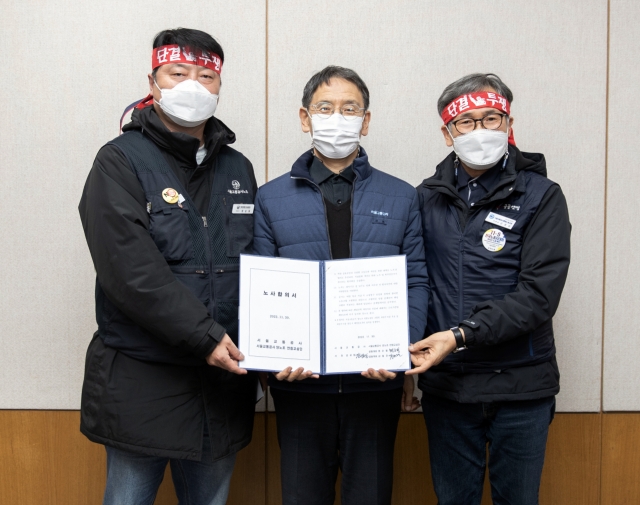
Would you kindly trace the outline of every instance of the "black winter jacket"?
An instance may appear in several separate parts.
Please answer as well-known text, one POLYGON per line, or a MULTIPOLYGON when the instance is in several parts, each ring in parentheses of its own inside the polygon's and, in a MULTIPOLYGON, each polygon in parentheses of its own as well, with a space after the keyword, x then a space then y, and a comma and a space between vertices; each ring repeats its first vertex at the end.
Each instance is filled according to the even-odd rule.
MULTIPOLYGON (((149 198, 122 151, 114 144, 108 144, 99 151, 86 183, 79 208, 84 230, 97 274, 96 299, 99 328, 88 348, 82 396, 81 431, 93 441, 131 451, 157 456, 199 460, 202 452, 203 423, 208 421, 214 458, 223 458, 250 443, 256 388, 256 375, 238 376, 205 364, 204 359, 227 332, 234 338, 236 332, 215 322, 200 295, 175 277, 175 263, 165 257, 154 240, 148 206, 149 198), (117 326, 108 322, 114 310, 124 330, 108 330, 117 326), (131 341, 143 334, 147 340, 131 341)), ((186 193, 188 200, 206 217, 211 198, 224 198, 214 192, 218 152, 236 139, 235 135, 219 120, 211 117, 205 128, 206 158, 197 166, 195 156, 200 143, 196 138, 167 130, 151 106, 135 111, 124 131, 137 131, 153 142, 186 193)), ((237 154, 240 165, 236 170, 249 175, 248 197, 252 200, 257 188, 250 161, 237 154)), ((228 232, 229 222, 221 215, 215 229, 228 232)), ((248 220, 246 234, 252 235, 252 222, 248 220)))
POLYGON ((568 271, 570 255, 570 223, 565 199, 559 186, 546 178, 545 158, 539 154, 524 153, 510 146, 508 160, 495 187, 472 207, 462 200, 455 186, 455 153, 448 156, 437 168, 435 174, 418 187, 421 201, 426 257, 432 295, 429 303, 427 335, 459 325, 464 329, 469 350, 449 355, 441 364, 420 375, 419 386, 424 392, 463 402, 480 402, 535 399, 555 395, 559 390, 559 375, 556 362, 552 318, 558 306, 568 271), (502 247, 494 251, 482 244, 489 229, 503 240, 502 247), (497 214, 498 219, 506 218, 506 224, 496 224, 496 218, 489 213, 497 214))

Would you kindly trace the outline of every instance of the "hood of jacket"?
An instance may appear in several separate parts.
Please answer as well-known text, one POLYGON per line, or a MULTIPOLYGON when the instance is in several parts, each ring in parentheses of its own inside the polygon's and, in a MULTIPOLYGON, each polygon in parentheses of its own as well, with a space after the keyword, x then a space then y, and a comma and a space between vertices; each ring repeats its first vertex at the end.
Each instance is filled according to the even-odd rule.
MULTIPOLYGON (((175 158, 188 165, 195 165, 196 154, 200 144, 197 138, 187 134, 178 132, 172 132, 166 127, 157 114, 153 106, 148 106, 141 109, 134 109, 131 117, 131 121, 122 128, 123 132, 134 130, 140 130, 152 140, 158 146, 170 152, 175 158)), ((234 143, 236 139, 235 133, 231 130, 221 121, 212 116, 206 123, 204 133, 204 144, 207 151, 203 164, 218 153, 221 147, 234 143)))

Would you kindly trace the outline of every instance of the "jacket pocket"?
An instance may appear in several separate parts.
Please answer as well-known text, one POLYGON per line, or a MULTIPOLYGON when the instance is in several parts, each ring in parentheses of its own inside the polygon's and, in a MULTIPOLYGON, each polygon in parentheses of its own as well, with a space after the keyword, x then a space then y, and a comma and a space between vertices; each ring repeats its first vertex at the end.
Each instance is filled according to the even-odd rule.
POLYGON ((237 303, 239 298, 239 265, 224 265, 219 267, 215 267, 214 272, 214 297, 216 301, 233 301, 237 303))
POLYGON ((225 216, 226 252, 227 257, 239 257, 239 254, 252 253, 253 233, 253 222, 254 218, 253 214, 233 214, 233 208, 234 204, 249 204, 253 203, 252 201, 244 202, 239 202, 228 196, 222 197, 225 216))
POLYGON ((182 266, 178 267, 173 266, 171 269, 176 279, 180 282, 196 296, 200 302, 202 302, 209 309, 210 295, 210 286, 209 273, 204 270, 200 270, 193 267, 186 267, 182 266))
POLYGON ((188 212, 188 208, 185 201, 181 209, 177 204, 171 205, 158 202, 156 198, 152 205, 149 230, 152 238, 167 261, 180 261, 194 258, 193 242, 189 226, 188 212))

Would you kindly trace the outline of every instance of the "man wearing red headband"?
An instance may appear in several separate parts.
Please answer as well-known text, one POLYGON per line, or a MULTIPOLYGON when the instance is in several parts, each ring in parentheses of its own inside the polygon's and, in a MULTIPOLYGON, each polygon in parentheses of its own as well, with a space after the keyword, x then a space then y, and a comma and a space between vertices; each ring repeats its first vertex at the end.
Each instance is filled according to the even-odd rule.
POLYGON ((124 134, 105 145, 98 153, 86 183, 79 208, 84 230, 97 274, 96 291, 96 314, 98 329, 88 348, 82 396, 81 430, 90 440, 107 446, 107 479, 104 504, 133 505, 152 504, 169 462, 180 504, 225 504, 236 452, 250 442, 257 385, 256 377, 237 367, 243 357, 237 348, 238 272, 239 254, 252 252, 253 226, 253 200, 257 187, 251 163, 241 154, 228 146, 236 140, 233 132, 213 115, 218 102, 224 54, 219 44, 205 32, 182 28, 160 32, 153 43, 152 72, 148 75, 150 94, 135 106, 131 122, 123 128, 124 134))
POLYGON ((441 128, 446 144, 454 150, 436 169, 436 173, 417 188, 421 200, 426 256, 431 288, 426 338, 410 347, 415 368, 407 374, 418 374, 424 415, 428 431, 433 482, 440 505, 480 505, 489 443, 489 473, 494 504, 537 504, 548 429, 555 411, 555 396, 559 390, 559 374, 556 361, 552 319, 560 300, 570 261, 570 224, 566 202, 560 186, 548 179, 544 155, 519 151, 512 137, 511 90, 494 74, 471 74, 447 86, 438 102, 438 111, 445 123, 441 128))

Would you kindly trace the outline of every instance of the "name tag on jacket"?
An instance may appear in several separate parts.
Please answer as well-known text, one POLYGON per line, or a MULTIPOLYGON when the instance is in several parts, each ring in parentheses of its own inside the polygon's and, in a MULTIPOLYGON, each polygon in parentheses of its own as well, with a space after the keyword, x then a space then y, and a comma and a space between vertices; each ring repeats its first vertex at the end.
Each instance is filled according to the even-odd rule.
POLYGON ((234 204, 232 208, 232 213, 235 214, 253 214, 254 210, 254 204, 234 204))
POLYGON ((485 221, 489 222, 507 229, 511 230, 515 224, 516 220, 497 214, 493 212, 490 212, 485 221))

